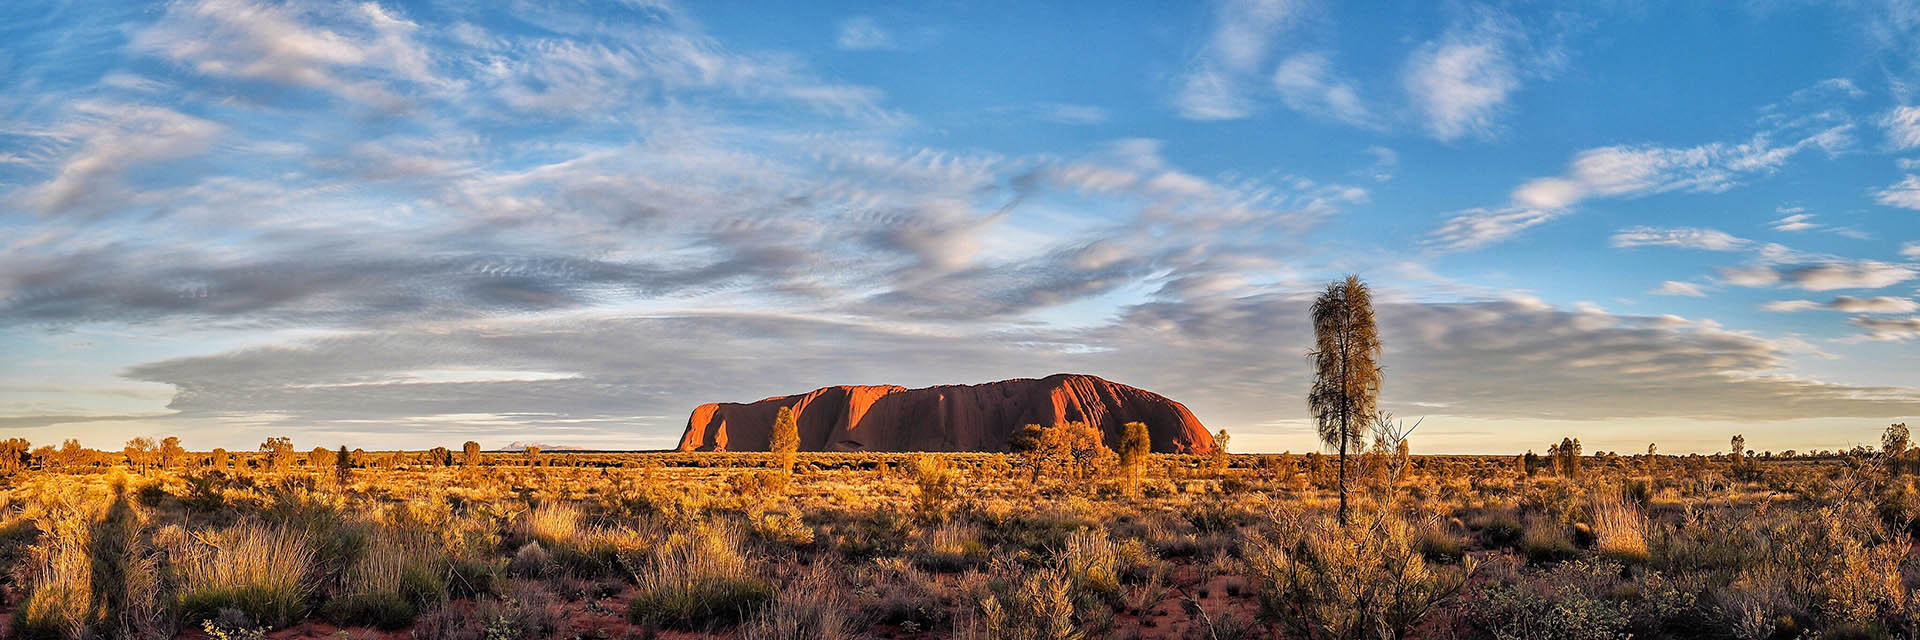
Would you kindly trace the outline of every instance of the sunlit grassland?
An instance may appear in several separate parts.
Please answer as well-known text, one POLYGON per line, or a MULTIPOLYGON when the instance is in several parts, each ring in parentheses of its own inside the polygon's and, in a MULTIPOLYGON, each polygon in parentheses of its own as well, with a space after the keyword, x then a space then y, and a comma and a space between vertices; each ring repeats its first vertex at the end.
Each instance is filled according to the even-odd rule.
POLYGON ((55 638, 164 637, 205 630, 231 637, 291 627, 400 632, 418 638, 650 637, 658 633, 710 633, 749 638, 918 637, 1031 638, 1108 637, 1762 638, 1906 636, 1920 624, 1920 576, 1909 548, 1920 492, 1889 458, 1867 452, 1816 459, 1764 460, 1706 457, 1584 456, 1575 469, 1505 457, 1362 455, 1353 462, 1355 516, 1344 526, 1332 517, 1338 494, 1330 459, 1318 455, 1150 456, 1132 473, 1110 458, 1083 463, 1008 454, 802 454, 789 474, 767 453, 484 454, 466 462, 431 452, 348 452, 347 460, 195 454, 136 474, 106 455, 86 464, 17 471, 0 492, 0 546, 9 637, 55 638))

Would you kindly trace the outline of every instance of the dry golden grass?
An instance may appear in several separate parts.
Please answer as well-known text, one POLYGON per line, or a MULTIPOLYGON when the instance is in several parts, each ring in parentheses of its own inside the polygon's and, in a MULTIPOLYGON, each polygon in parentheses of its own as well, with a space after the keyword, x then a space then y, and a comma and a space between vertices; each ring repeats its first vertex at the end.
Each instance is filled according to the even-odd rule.
POLYGON ((1312 456, 1232 456, 1225 465, 1192 456, 1150 456, 1136 481, 1118 470, 1048 464, 1037 477, 1020 457, 1000 454, 799 454, 790 476, 768 454, 581 454, 483 455, 477 466, 437 466, 409 453, 373 452, 343 485, 329 468, 296 460, 282 472, 249 455, 232 467, 154 469, 132 476, 109 466, 24 471, 0 486, 0 548, 20 597, 6 605, 12 638, 169 637, 174 629, 210 627, 232 635, 320 617, 350 627, 386 628, 424 638, 645 636, 653 627, 762 638, 835 637, 1373 637, 1382 630, 1420 637, 1826 637, 1905 633, 1919 617, 1908 524, 1920 505, 1912 479, 1862 459, 1761 461, 1737 468, 1723 459, 1586 457, 1579 478, 1524 471, 1513 457, 1414 457, 1392 484, 1382 455, 1355 462, 1354 520, 1344 528, 1331 521, 1338 495, 1328 460, 1312 456))
POLYGON ((170 559, 178 571, 178 603, 183 614, 189 617, 213 618, 224 609, 238 609, 252 620, 266 625, 286 625, 299 619, 307 611, 306 602, 314 587, 311 575, 314 557, 312 538, 305 532, 284 525, 274 526, 252 520, 221 529, 201 532, 170 559))

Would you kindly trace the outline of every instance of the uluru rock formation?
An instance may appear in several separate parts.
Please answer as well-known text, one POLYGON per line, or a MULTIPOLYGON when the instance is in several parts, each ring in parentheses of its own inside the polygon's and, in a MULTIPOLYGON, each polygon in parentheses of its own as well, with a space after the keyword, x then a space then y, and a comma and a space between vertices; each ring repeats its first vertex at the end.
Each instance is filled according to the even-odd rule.
POLYGON ((751 403, 717 403, 701 405, 692 412, 678 448, 682 451, 767 451, 772 425, 780 407, 794 407, 802 451, 1006 451, 1012 434, 1025 424, 1051 425, 1082 420, 1100 428, 1109 446, 1117 446, 1124 423, 1139 421, 1148 425, 1153 451, 1164 453, 1206 453, 1216 446, 1209 432, 1183 404, 1151 392, 1088 375, 1057 374, 1040 379, 1016 379, 972 385, 946 385, 915 389, 893 386, 850 385, 826 387, 804 394, 769 398, 751 403))

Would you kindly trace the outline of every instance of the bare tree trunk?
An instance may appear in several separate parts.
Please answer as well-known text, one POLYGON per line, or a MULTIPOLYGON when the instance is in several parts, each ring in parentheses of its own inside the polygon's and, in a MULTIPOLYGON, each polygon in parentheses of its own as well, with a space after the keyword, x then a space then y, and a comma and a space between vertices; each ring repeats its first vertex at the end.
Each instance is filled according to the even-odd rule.
POLYGON ((1339 523, 1343 528, 1348 522, 1348 489, 1346 475, 1347 447, 1347 420, 1343 414, 1342 419, 1340 443, 1339 478, 1339 487, 1340 499, 1338 517, 1339 523))

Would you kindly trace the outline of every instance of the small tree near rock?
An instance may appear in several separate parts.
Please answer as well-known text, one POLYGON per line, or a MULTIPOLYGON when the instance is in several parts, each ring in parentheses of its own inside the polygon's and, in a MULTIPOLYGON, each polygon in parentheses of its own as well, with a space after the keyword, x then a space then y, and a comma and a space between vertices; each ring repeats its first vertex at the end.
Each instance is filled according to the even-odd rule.
POLYGON ((1207 464, 1210 472, 1216 475, 1223 474, 1230 464, 1230 458, 1228 446, 1230 441, 1230 434, 1224 429, 1220 429, 1214 436, 1214 448, 1208 452, 1207 464))
POLYGON ((1125 475, 1127 492, 1131 495, 1137 494, 1140 481, 1151 454, 1151 438, 1147 426, 1140 422, 1125 423, 1119 450, 1120 465, 1125 475))
POLYGON ((791 407, 781 407, 776 416, 771 432, 769 450, 774 454, 778 468, 784 473, 791 473, 796 462, 799 439, 797 429, 797 419, 791 407))

